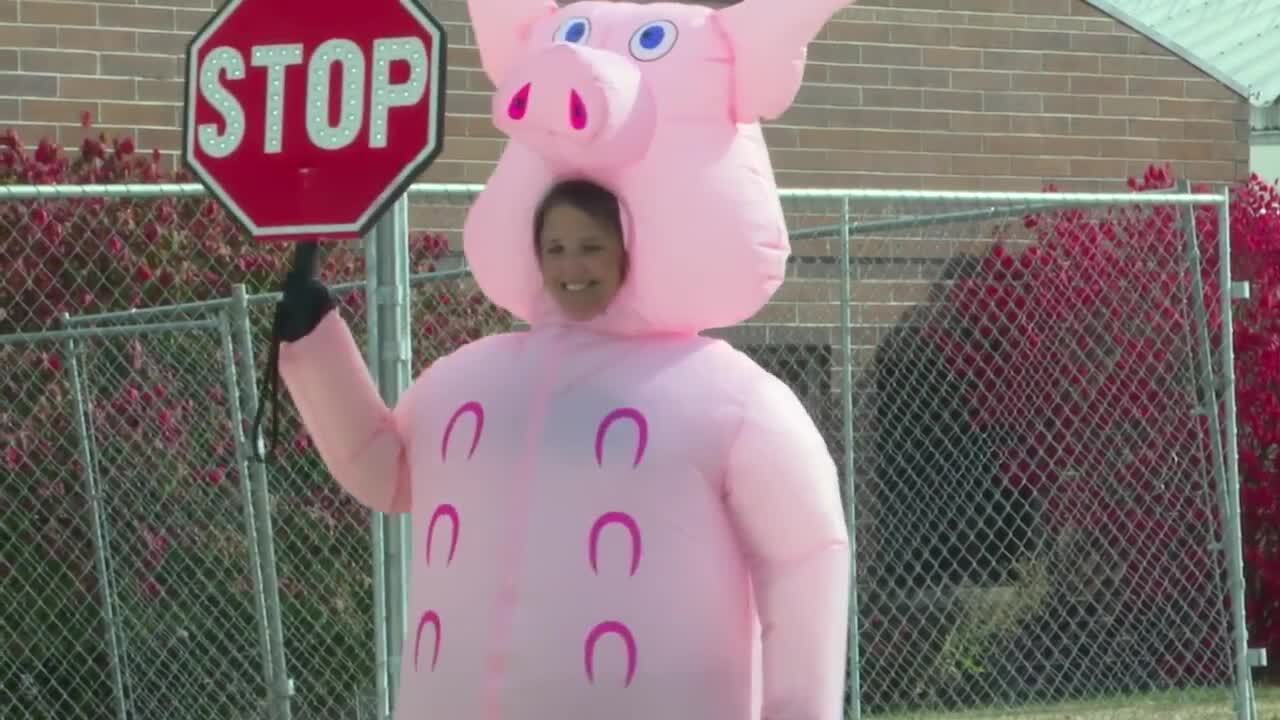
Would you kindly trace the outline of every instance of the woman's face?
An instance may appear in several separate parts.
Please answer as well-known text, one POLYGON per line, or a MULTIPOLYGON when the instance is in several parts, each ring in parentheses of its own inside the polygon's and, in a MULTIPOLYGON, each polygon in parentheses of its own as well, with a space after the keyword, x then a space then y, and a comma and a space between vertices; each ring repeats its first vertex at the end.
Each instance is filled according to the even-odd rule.
POLYGON ((545 215, 539 240, 540 264, 544 286, 569 318, 578 321, 588 320, 604 311, 618 291, 622 281, 625 257, 621 237, 610 227, 571 205, 562 203, 551 207, 545 215))

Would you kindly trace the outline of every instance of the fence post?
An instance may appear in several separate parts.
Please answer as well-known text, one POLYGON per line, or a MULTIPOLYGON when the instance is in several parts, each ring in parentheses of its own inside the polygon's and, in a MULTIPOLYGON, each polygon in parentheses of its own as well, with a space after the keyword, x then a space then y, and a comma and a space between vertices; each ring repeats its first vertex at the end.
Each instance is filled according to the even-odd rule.
MULTIPOLYGON (((403 194, 377 224, 366 243, 367 303, 369 333, 368 358, 370 369, 384 401, 393 406, 408 383, 410 373, 408 213, 408 196, 403 194)), ((379 662, 383 665, 379 712, 383 718, 388 715, 397 692, 404 634, 407 626, 408 564, 412 549, 411 518, 407 515, 392 518, 378 513, 375 517, 375 610, 381 617, 379 662)))
POLYGON ((249 568, 254 588, 255 614, 257 621, 261 647, 263 680, 269 696, 273 694, 272 644, 270 640, 267 597, 271 587, 264 582, 259 541, 249 471, 249 450, 235 358, 234 344, 227 314, 222 312, 217 315, 219 336, 222 352, 223 378, 229 411, 234 448, 236 473, 240 480, 240 492, 243 511, 244 530, 249 558, 249 568))
MULTIPOLYGON (((282 613, 266 469, 261 462, 249 462, 251 497, 246 497, 244 501, 252 506, 255 530, 258 558, 265 596, 267 630, 270 652, 271 676, 268 688, 271 716, 276 720, 291 720, 292 679, 288 675, 284 642, 282 613)), ((255 355, 251 333, 247 293, 244 285, 237 283, 232 287, 232 302, 229 307, 230 319, 234 334, 231 339, 236 351, 239 387, 242 407, 248 416, 256 414, 259 401, 257 396, 255 355)), ((262 437, 256 437, 255 442, 261 445, 262 437)), ((263 448, 259 447, 259 456, 263 455, 263 448)))
POLYGON ((840 237, 841 241, 841 351, 843 355, 843 366, 841 395, 842 405, 843 460, 847 497, 847 524, 850 547, 850 601, 847 642, 850 707, 848 720, 861 720, 860 642, 857 576, 856 510, 854 472, 853 353, 851 306, 852 290, 851 269, 851 226, 850 199, 846 196, 841 199, 840 237))
MULTIPOLYGON (((1234 568, 1241 559, 1230 540, 1235 517, 1226 468, 1225 435, 1219 413, 1220 392, 1229 393, 1233 390, 1230 386, 1219 388, 1214 375, 1213 352, 1208 327, 1207 309, 1204 302, 1205 290, 1202 275, 1203 260, 1200 254, 1194 207, 1188 206, 1182 212, 1191 290, 1190 302, 1195 323, 1195 337, 1193 342, 1197 348, 1199 377, 1197 383, 1201 395, 1197 414, 1203 414, 1207 420, 1217 499, 1222 525, 1222 536, 1218 537, 1210 530, 1209 542, 1214 553, 1218 555, 1227 574, 1232 608, 1231 622, 1233 645, 1233 673, 1236 690, 1235 707, 1237 720, 1252 720, 1251 702, 1241 702, 1247 691, 1242 694, 1240 679, 1241 668, 1235 655, 1235 644, 1238 620, 1235 613, 1237 598, 1243 603, 1243 584, 1238 590, 1233 581, 1235 574, 1234 568)), ((1180 190, 1189 191, 1189 183, 1182 181, 1179 185, 1180 190)))
MULTIPOLYGON (((115 612, 115 600, 109 564, 102 498, 97 483, 95 459, 91 450, 88 421, 86 417, 83 381, 79 360, 80 351, 76 339, 68 338, 62 346, 70 376, 72 401, 79 456, 90 517, 99 592, 102 604, 102 619, 107 643, 109 670, 113 691, 117 720, 125 720, 128 716, 128 704, 124 689, 122 644, 115 612)), ((66 325, 67 313, 62 313, 62 322, 66 325)))
POLYGON ((1244 592, 1242 534, 1240 516, 1240 490, 1234 366, 1233 301, 1231 274, 1230 208, 1231 188, 1223 187, 1221 201, 1217 208, 1219 263, 1218 269, 1222 332, 1221 366, 1225 421, 1224 451, 1227 482, 1227 497, 1230 513, 1224 520, 1230 562, 1228 567, 1232 616, 1234 661, 1236 674, 1237 714, 1242 720, 1255 720, 1256 715, 1249 657, 1244 592))
MULTIPOLYGON (((375 720, 389 720, 391 713, 390 691, 388 686, 389 676, 385 552, 385 517, 382 513, 370 512, 371 571, 375 656, 375 720)), ((370 238, 365 238, 366 282, 364 291, 366 318, 366 361, 375 384, 380 385, 379 348, 380 332, 377 313, 377 269, 379 245, 370 238)))

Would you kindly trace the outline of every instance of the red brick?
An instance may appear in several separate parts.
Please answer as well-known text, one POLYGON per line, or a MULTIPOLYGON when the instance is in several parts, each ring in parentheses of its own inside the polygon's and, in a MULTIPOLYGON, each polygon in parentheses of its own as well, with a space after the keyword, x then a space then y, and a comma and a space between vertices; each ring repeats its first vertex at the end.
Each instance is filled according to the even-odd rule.
POLYGON ((7 24, 0 24, 0 46, 14 48, 44 48, 57 47, 58 41, 58 32, 56 27, 26 24, 7 24))
POLYGON ((174 128, 179 126, 179 106, 171 104, 133 102, 129 103, 103 102, 98 115, 103 122, 142 127, 174 128))
POLYGON ((1099 100, 1100 114, 1107 116, 1142 117, 1168 117, 1169 115, 1160 112, 1160 101, 1150 98, 1122 97, 1101 97, 1099 100))
POLYGON ((982 57, 982 67, 991 70, 1005 70, 1025 72, 1039 72, 1046 69, 1045 64, 1045 54, 1036 52, 1018 50, 1014 51, 994 50, 983 50, 982 57))
POLYGON ((176 128, 148 127, 139 127, 135 137, 137 147, 144 151, 149 151, 155 149, 172 152, 178 150, 181 145, 181 131, 176 128))
POLYGON ((934 67, 955 69, 966 68, 982 68, 983 51, 977 49, 949 48, 926 47, 922 52, 922 60, 924 65, 928 67, 934 67))
POLYGON ((1011 47, 1015 49, 1039 51, 1069 51, 1071 44, 1072 33, 1057 31, 1050 32, 1038 31, 1016 31, 1011 31, 1011 47))
POLYGON ((952 131, 961 132, 1002 133, 1011 131, 1011 117, 1006 114, 980 113, 955 113, 950 116, 949 126, 952 131))
MULTIPOLYGON (((174 9, 174 25, 172 29, 182 32, 193 33, 202 28, 208 21, 212 15, 212 11, 200 10, 174 9)), ((450 52, 454 49, 450 47, 450 52)))
POLYGON ((1101 71, 1102 63, 1098 55, 1082 53, 1043 53, 1043 70, 1052 73, 1088 73, 1097 74, 1101 71))
POLYGON ((58 93, 62 98, 88 100, 134 100, 136 96, 136 81, 128 78, 106 78, 98 76, 79 76, 65 75, 60 78, 58 93))
POLYGON ((94 74, 99 71, 98 55, 94 53, 73 51, 24 49, 20 51, 20 65, 23 72, 46 73, 94 74))
POLYGON ((1187 81, 1179 79, 1139 77, 1131 77, 1127 79, 1128 93, 1137 96, 1164 98, 1181 98, 1186 96, 1187 81))
POLYGON ((137 51, 137 35, 134 31, 97 28, 64 27, 57 27, 58 39, 56 45, 62 49, 77 50, 127 52, 137 51))
POLYGON ((1063 157, 1053 157, 1015 157, 1010 159, 1011 165, 1011 174, 1020 176, 1041 177, 1053 177, 1069 175, 1071 171, 1071 159, 1063 157))
POLYGON ((98 9, 101 26, 128 29, 167 30, 176 30, 175 11, 169 8, 134 6, 122 6, 100 5, 98 9))
POLYGON ((1011 74, 1011 90, 1018 92, 1064 93, 1070 92, 1070 81, 1073 76, 1067 75, 1023 72, 1011 74))
POLYGON ((1010 131, 1019 134, 1054 135, 1066 135, 1071 134, 1073 118, 1069 116, 1040 114, 1028 114, 1026 115, 1015 115, 1011 117, 1010 131))
MULTIPOLYGON (((946 130, 949 126, 948 114, 940 111, 932 110, 915 110, 906 109, 889 111, 887 124, 875 126, 890 129, 928 131, 946 130)), ((875 118, 867 118, 871 120, 875 118)))
MULTIPOLYGON (((57 125, 49 123, 10 122, 5 125, 6 129, 13 129, 25 143, 34 144, 41 139, 47 138, 60 144, 64 144, 58 136, 59 129, 57 125)), ((8 117, 17 117, 17 114, 7 114, 8 117)), ((0 102, 0 108, 6 108, 4 104, 0 102)))
POLYGON ((141 79, 155 79, 164 80, 181 78, 182 63, 180 58, 169 56, 141 55, 122 53, 101 53, 101 71, 103 75, 129 77, 141 79))
POLYGON ((1241 100, 1241 96, 1229 87, 1214 79, 1187 79, 1184 85, 1185 97, 1189 98, 1219 100, 1234 102, 1241 100))
POLYGON ((183 99, 184 82, 180 80, 137 79, 136 84, 136 100, 148 102, 162 102, 181 103, 183 99))
POLYGON ((21 104, 21 119, 25 122, 56 124, 63 123, 79 123, 83 111, 88 110, 96 116, 97 103, 78 100, 73 101, 67 100, 24 98, 21 104))
POLYGON ((947 88, 951 87, 951 72, 944 69, 904 68, 891 68, 890 73, 889 85, 894 87, 947 88))
POLYGON ((969 47, 985 49, 1009 49, 1013 48, 1011 31, 991 28, 956 27, 952 29, 951 35, 952 43, 955 47, 969 47))
POLYGON ((1012 85, 1012 75, 1007 72, 993 71, 955 70, 951 72, 951 87, 961 90, 1010 90, 1012 85))
POLYGON ((191 33, 167 32, 144 32, 137 33, 137 50, 143 54, 150 54, 184 56, 188 45, 191 41, 191 33))
POLYGON ((1006 113, 1038 113, 1044 111, 1044 96, 1037 93, 1021 93, 987 92, 982 94, 982 110, 989 112, 1006 113))
POLYGON ((0 73, 0 96, 35 98, 39 97, 48 98, 57 97, 59 78, 55 75, 38 75, 26 73, 6 73, 0 73))
POLYGON ((98 5, 90 3, 64 2, 46 2, 39 0, 24 0, 19 4, 18 18, 22 23, 61 26, 96 26, 98 22, 98 5))
POLYGON ((1130 121, 1125 118, 1111 118, 1078 116, 1069 117, 1070 134, 1080 136, 1118 137, 1130 133, 1130 121))

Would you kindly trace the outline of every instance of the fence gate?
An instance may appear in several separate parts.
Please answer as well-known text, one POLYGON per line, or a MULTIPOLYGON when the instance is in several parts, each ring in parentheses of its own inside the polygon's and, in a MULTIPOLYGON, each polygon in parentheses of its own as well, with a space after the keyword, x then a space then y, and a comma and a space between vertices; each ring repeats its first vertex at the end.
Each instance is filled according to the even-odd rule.
POLYGON ((11 708, 0 708, 4 717, 157 719, 257 716, 271 674, 254 509, 250 501, 245 440, 231 326, 223 316, 195 320, 80 327, 71 319, 66 330, 0 337, 0 366, 5 366, 6 432, 14 435, 2 495, 17 501, 5 509, 6 563, 13 569, 0 594, 4 612, 28 614, 27 621, 2 624, 29 630, 4 652, 0 674, 20 680, 11 708))

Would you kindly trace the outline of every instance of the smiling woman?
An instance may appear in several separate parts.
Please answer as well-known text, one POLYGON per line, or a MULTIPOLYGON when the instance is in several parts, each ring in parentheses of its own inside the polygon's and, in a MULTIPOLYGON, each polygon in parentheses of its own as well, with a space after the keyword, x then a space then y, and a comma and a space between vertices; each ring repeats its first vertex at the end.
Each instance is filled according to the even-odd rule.
POLYGON ((582 321, 599 315, 609 305, 625 278, 627 261, 619 202, 612 192, 593 182, 575 179, 560 182, 551 188, 537 209, 534 224, 534 244, 546 290, 570 319, 582 321))

